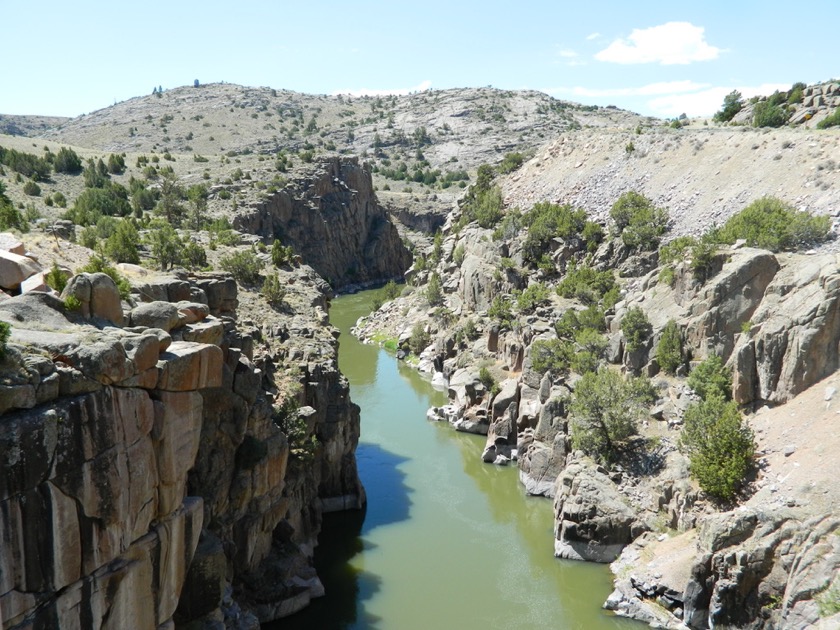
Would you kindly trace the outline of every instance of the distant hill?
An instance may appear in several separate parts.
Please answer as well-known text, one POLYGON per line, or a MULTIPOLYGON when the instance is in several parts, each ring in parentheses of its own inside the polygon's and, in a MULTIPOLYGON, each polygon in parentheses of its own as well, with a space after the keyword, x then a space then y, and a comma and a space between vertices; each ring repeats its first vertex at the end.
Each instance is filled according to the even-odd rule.
POLYGON ((388 157, 413 156, 419 146, 432 166, 454 163, 469 169, 509 151, 534 149, 559 131, 586 126, 612 126, 629 124, 639 116, 613 108, 589 107, 558 100, 537 91, 509 91, 490 88, 470 88, 420 92, 403 96, 361 97, 314 95, 267 88, 255 88, 229 84, 210 84, 197 87, 184 87, 132 99, 61 123, 44 137, 77 146, 111 152, 158 152, 214 154, 237 152, 275 153, 280 150, 328 150, 361 154, 374 152, 375 147, 388 157))
POLYGON ((12 115, 0 114, 0 134, 15 136, 33 136, 41 134, 50 129, 62 125, 71 119, 71 118, 51 116, 23 115, 12 115))

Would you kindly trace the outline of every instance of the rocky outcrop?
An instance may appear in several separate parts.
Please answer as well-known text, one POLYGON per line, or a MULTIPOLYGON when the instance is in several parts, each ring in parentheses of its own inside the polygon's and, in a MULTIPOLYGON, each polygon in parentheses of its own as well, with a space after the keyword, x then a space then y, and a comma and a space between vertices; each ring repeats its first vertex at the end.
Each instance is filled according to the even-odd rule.
POLYGON ((637 514, 609 477, 606 470, 586 461, 572 461, 557 478, 554 503, 555 515, 555 557, 600 562, 611 562, 618 556, 622 549, 645 530, 645 526, 638 520, 637 514))
POLYGON ((235 227, 249 233, 280 240, 297 254, 337 290, 351 285, 364 285, 402 276, 411 263, 411 255, 403 244, 389 215, 379 204, 374 193, 369 173, 360 166, 356 158, 332 158, 323 162, 320 169, 308 179, 296 181, 293 187, 279 191, 266 201, 239 214, 233 221, 235 227))
POLYGON ((840 269, 834 254, 809 257, 797 257, 777 274, 766 290, 764 298, 752 317, 750 332, 739 337, 731 362, 738 367, 734 389, 737 401, 741 404, 763 399, 775 403, 785 402, 839 368, 840 362, 836 349, 840 343, 840 269))
POLYGON ((0 302, 0 319, 12 325, 10 344, 2 365, 0 448, 6 455, 7 472, 0 477, 0 617, 5 627, 56 627, 155 628, 194 622, 223 623, 226 615, 240 614, 239 627, 256 627, 257 616, 236 609, 230 594, 265 621, 293 612, 323 591, 311 562, 323 511, 361 508, 365 496, 356 472, 354 451, 359 435, 359 415, 336 364, 336 336, 323 322, 324 295, 308 279, 311 269, 286 272, 303 304, 288 323, 239 326, 228 308, 237 301, 236 286, 227 276, 178 277, 154 281, 141 289, 149 297, 197 298, 203 301, 148 301, 125 312, 131 328, 119 327, 123 314, 92 295, 98 283, 117 293, 105 273, 75 278, 67 295, 87 295, 87 310, 67 311, 64 302, 46 293, 29 293, 0 302))

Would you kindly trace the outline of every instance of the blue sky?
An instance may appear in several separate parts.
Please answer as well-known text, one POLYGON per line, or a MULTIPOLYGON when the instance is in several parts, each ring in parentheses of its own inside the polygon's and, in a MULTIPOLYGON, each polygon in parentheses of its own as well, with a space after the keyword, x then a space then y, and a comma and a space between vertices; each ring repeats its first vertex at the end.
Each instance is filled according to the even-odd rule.
POLYGON ((690 2, 577 1, 463 2, 431 0, 412 2, 360 0, 299 2, 240 0, 236 2, 177 0, 91 2, 0 0, 5 55, 0 70, 0 113, 77 116, 150 91, 156 86, 171 87, 219 81, 316 93, 401 92, 469 86, 538 89, 559 98, 590 104, 612 105, 661 117, 712 114, 733 88, 747 96, 783 89, 796 81, 811 83, 840 76, 840 47, 836 34, 840 8, 838 0, 811 0, 805 9, 789 2, 742 0, 690 2))

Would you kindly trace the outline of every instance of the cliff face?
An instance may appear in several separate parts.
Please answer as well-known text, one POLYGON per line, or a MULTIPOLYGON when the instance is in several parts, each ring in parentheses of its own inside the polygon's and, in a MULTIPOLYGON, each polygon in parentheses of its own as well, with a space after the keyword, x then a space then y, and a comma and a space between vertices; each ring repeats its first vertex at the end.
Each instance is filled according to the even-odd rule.
POLYGON ((369 173, 360 167, 356 158, 334 158, 323 161, 322 167, 312 178, 298 180, 291 186, 274 194, 270 199, 238 215, 233 226, 242 231, 278 239, 290 247, 337 290, 352 285, 363 285, 389 278, 400 278, 411 263, 411 255, 403 244, 390 217, 377 201, 369 173))
MULTIPOLYGON (((100 275, 78 276, 66 291, 92 284, 113 298, 87 302, 87 314, 67 312, 61 301, 45 293, 8 298, 0 306, 0 320, 12 323, 12 335, 3 370, 0 446, 6 466, 0 478, 0 618, 4 628, 74 627, 153 628, 195 620, 221 622, 232 615, 228 594, 257 613, 261 622, 294 611, 323 591, 310 563, 323 510, 361 508, 365 495, 356 474, 354 452, 359 433, 359 409, 349 401, 347 384, 336 368, 336 336, 326 323, 326 300, 312 271, 304 268, 282 273, 299 299, 294 314, 242 328, 236 322, 237 289, 231 278, 211 276, 154 280, 144 285, 142 295, 158 300, 137 306, 128 313, 129 328, 114 325, 96 305, 119 303, 115 286, 100 275), (284 419, 274 402, 292 396, 284 419)), ((239 623, 257 624, 256 616, 243 612, 239 623)))

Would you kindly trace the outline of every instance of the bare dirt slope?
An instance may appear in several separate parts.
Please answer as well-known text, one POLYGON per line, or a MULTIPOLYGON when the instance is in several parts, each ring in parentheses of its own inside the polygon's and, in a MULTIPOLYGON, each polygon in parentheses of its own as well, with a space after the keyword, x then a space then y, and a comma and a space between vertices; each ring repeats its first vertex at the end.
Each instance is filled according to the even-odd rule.
POLYGON ((840 212, 840 133, 835 130, 818 131, 805 129, 754 129, 750 127, 723 127, 695 124, 679 130, 664 128, 623 129, 582 130, 564 134, 541 150, 534 159, 506 178, 503 187, 507 204, 525 209, 540 201, 568 203, 584 208, 597 219, 605 220, 611 206, 621 193, 631 190, 641 192, 669 210, 673 222, 671 236, 701 233, 713 224, 721 223, 755 199, 765 195, 774 195, 812 212, 837 217, 840 212))

